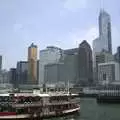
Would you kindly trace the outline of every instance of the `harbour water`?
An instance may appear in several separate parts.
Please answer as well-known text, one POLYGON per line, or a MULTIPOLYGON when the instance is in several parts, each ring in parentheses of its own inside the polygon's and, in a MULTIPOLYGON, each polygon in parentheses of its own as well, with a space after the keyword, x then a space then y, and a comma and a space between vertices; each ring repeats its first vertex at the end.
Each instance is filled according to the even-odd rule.
POLYGON ((49 120, 120 120, 120 104, 98 104, 96 103, 96 99, 92 98, 81 98, 81 99, 80 103, 81 102, 80 106, 81 104, 81 109, 80 114, 71 115, 57 118, 46 119, 49 120))

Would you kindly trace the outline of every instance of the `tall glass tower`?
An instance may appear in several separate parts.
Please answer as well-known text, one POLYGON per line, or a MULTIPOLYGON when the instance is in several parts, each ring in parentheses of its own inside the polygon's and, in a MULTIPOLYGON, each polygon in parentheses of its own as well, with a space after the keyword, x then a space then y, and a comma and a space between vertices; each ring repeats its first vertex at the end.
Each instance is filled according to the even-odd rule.
POLYGON ((111 21, 110 16, 107 12, 102 9, 101 9, 99 17, 99 37, 101 38, 99 38, 101 42, 102 49, 103 49, 111 53, 112 53, 112 45, 111 41, 112 43, 111 36, 111 21))

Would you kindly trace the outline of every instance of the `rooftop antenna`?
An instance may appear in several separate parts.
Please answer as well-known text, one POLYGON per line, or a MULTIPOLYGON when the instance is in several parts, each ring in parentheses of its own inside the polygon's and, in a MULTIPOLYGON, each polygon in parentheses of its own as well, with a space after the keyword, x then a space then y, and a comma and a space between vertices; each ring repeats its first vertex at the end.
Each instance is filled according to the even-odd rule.
POLYGON ((70 88, 69 83, 69 79, 68 81, 68 94, 70 93, 69 90, 69 86, 70 88))
POLYGON ((103 11, 104 9, 104 5, 103 0, 100 0, 100 11, 103 11))

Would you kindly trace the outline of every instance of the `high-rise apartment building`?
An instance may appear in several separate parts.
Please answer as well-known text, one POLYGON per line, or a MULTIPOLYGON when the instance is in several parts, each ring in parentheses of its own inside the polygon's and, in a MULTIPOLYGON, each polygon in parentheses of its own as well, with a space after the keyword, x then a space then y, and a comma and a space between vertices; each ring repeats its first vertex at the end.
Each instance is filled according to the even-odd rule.
POLYGON ((101 42, 101 45, 102 49, 103 49, 111 53, 112 53, 112 46, 111 31, 111 21, 110 16, 107 12, 102 9, 100 12, 99 19, 99 38, 101 42))
POLYGON ((85 39, 79 46, 78 59, 79 74, 79 79, 80 85, 85 86, 89 86, 87 85, 92 84, 93 80, 93 73, 92 58, 92 50, 90 46, 85 39))
POLYGON ((28 49, 28 83, 31 84, 36 84, 37 82, 37 46, 32 43, 30 47, 28 49))

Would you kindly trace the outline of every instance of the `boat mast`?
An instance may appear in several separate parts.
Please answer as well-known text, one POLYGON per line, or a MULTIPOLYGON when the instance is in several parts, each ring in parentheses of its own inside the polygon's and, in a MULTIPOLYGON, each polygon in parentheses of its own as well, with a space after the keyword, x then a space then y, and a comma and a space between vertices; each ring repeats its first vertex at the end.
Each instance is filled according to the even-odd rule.
POLYGON ((68 81, 68 95, 69 93, 69 79, 68 81))

